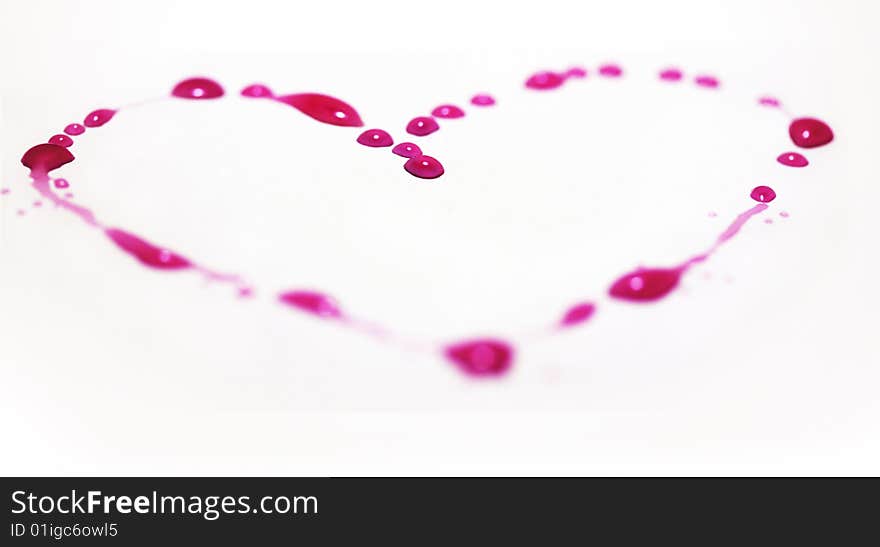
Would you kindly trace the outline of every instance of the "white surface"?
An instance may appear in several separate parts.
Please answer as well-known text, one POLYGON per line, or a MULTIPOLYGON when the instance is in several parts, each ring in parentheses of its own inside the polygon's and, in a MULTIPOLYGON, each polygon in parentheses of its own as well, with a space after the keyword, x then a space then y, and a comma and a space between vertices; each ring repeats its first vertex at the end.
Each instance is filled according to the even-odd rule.
POLYGON ((0 199, 0 414, 4 441, 0 469, 3 474, 877 474, 880 454, 878 387, 876 201, 877 6, 871 2, 550 2, 504 9, 456 1, 426 8, 414 2, 340 4, 148 2, 3 2, 0 17, 2 181, 13 193, 0 199), (403 351, 274 305, 272 290, 314 286, 337 296, 345 309, 419 336, 453 340, 483 333, 506 337, 555 319, 569 303, 602 296, 612 278, 639 264, 672 265, 705 248, 734 216, 751 205, 748 190, 767 183, 780 193, 768 212, 772 226, 757 218, 660 306, 629 306, 604 300, 593 324, 535 343, 513 337, 520 351, 512 375, 500 382, 469 382, 438 357, 403 351), (121 111, 111 123, 77 138, 74 163, 57 172, 99 216, 219 269, 242 273, 264 291, 248 303, 191 275, 168 275, 141 268, 71 216, 45 207, 18 219, 15 210, 34 201, 18 159, 23 151, 91 111, 163 95, 178 80, 197 73, 215 77, 231 92, 220 102, 166 101, 121 111), (353 103, 369 126, 386 128, 400 142, 408 118, 484 90, 498 97, 498 107, 469 112, 418 143, 449 171, 437 182, 415 181, 390 152, 357 146, 357 130, 324 126, 280 105, 239 99, 236 90, 257 80, 280 92, 319 91, 353 103), (780 167, 773 158, 791 147, 783 114, 753 105, 764 92, 779 96, 793 113, 825 118, 838 134, 833 146, 806 152, 813 164, 803 171, 780 167), (591 70, 605 60, 621 61, 628 73, 620 82, 590 77, 548 94, 527 93, 520 84, 531 71, 582 64, 591 70), (716 92, 655 81, 656 70, 668 64, 719 75, 724 87, 716 92))

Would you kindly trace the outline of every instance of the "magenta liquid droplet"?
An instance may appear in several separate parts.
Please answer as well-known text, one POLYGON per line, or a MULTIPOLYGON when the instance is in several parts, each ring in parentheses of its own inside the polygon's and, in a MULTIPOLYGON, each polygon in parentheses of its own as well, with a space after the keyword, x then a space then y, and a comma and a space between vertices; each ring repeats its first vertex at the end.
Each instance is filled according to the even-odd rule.
POLYGON ((550 71, 541 71, 532 75, 526 80, 525 85, 528 88, 536 90, 548 90, 558 88, 564 83, 566 79, 564 75, 550 71))
POLYGON ((327 95, 312 93, 303 93, 281 96, 276 98, 277 101, 287 104, 297 109, 315 120, 332 125, 351 127, 362 127, 363 123, 358 113, 353 107, 338 99, 327 95))
POLYGON ((37 145, 31 148, 25 153, 21 159, 21 163, 25 166, 29 168, 34 175, 44 175, 74 160, 75 159, 68 149, 57 145, 47 143, 37 145))
POLYGON ((814 118, 800 118, 792 121, 789 127, 789 133, 792 140, 797 146, 804 148, 813 148, 825 145, 832 141, 834 137, 832 130, 825 122, 814 118))
POLYGON ((613 64, 604 64, 599 67, 599 74, 605 77, 619 77, 623 74, 623 70, 619 65, 613 64))
POLYGON ((720 84, 719 80, 715 77, 706 75, 702 75, 696 77, 694 81, 699 86, 710 88, 718 88, 720 84))
POLYGON ((392 152, 397 155, 407 158, 412 158, 417 157, 422 155, 421 149, 417 145, 408 142, 404 142, 399 144, 392 149, 392 152))
POLYGON ((219 83, 211 79, 199 77, 184 80, 175 85, 172 91, 172 95, 179 98, 199 100, 206 99, 214 99, 224 96, 224 89, 219 83))
POLYGON ((159 269, 184 269, 192 266, 189 260, 166 249, 155 245, 135 235, 119 229, 110 228, 105 230, 106 235, 121 249, 134 257, 143 264, 149 267, 159 269))
POLYGON ((596 308, 595 304, 591 302, 584 302, 576 305, 572 307, 565 313, 560 322, 561 326, 567 327, 583 323, 589 320, 594 315, 596 308))
POLYGON ((75 136, 83 134, 86 130, 84 126, 76 123, 68 124, 64 129, 64 133, 70 135, 75 136))
POLYGON ((74 141, 69 136, 62 134, 58 134, 51 137, 48 141, 48 143, 53 144, 64 147, 69 147, 73 145, 74 141))
POLYGON ((768 203, 774 200, 777 196, 776 192, 771 188, 767 186, 757 186, 751 191, 750 196, 754 200, 763 203, 768 203))
POLYGON ((566 78, 570 78, 581 79, 587 77, 587 71, 582 67, 572 67, 566 71, 564 75, 566 78))
POLYGON ((409 159, 404 165, 405 170, 416 177, 426 179, 432 179, 437 178, 444 174, 444 169, 441 163, 431 156, 422 155, 409 159))
POLYGON ((329 319, 337 319, 342 317, 342 313, 332 298, 322 293, 309 291, 287 291, 279 295, 279 301, 287 305, 317 316, 329 319))
POLYGON ((641 268, 626 274, 615 280, 609 290, 609 295, 614 298, 637 302, 655 301, 664 297, 677 287, 684 268, 659 268, 645 269, 641 268))
POLYGON ((64 189, 69 187, 69 183, 66 179, 62 178, 58 178, 53 181, 53 184, 55 188, 60 189, 64 189))
POLYGON ((241 95, 246 97, 253 98, 272 98, 274 95, 270 88, 262 84, 253 84, 246 87, 241 91, 241 95))
POLYGON ((417 136, 425 136, 437 131, 439 127, 438 123, 432 117, 415 117, 407 124, 406 131, 411 134, 417 136))
POLYGON ((786 152, 777 157, 777 161, 782 164, 787 166, 800 168, 809 165, 807 158, 800 154, 795 152, 786 152))
POLYGON ((116 110, 108 109, 98 109, 87 115, 83 123, 87 127, 93 128, 102 126, 111 120, 116 113, 116 110))
POLYGON ((781 106, 781 102, 777 99, 773 97, 768 96, 760 97, 758 101, 760 105, 764 106, 773 107, 777 107, 781 106))
POLYGON ((440 105, 432 110, 432 115, 439 118, 450 119, 460 118, 465 116, 465 112, 459 107, 454 105, 447 104, 445 105, 440 105))
POLYGON ((469 375, 477 377, 497 377, 502 375, 510 369, 514 352, 512 347, 503 341, 492 339, 479 339, 454 344, 445 348, 445 355, 458 366, 461 371, 469 375))
POLYGON ((496 103, 495 98, 488 94, 477 94, 472 97, 470 102, 474 105, 479 106, 491 106, 496 103))
POLYGON ((683 74, 681 70, 674 68, 669 68, 662 70, 659 74, 659 78, 662 80, 672 82, 679 81, 683 78, 683 74))
POLYGON ((387 147, 393 145, 393 139, 386 131, 379 129, 371 129, 365 131, 359 135, 356 142, 369 147, 387 147))

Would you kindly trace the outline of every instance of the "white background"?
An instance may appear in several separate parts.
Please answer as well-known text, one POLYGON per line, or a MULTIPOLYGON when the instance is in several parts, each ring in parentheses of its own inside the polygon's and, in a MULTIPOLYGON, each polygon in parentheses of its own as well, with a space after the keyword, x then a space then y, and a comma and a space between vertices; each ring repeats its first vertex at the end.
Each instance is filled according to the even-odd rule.
POLYGON ((0 470, 5 474, 877 474, 880 459, 877 252, 878 11, 875 2, 542 2, 529 5, 395 2, 1 2, 2 180, 13 192, 0 200, 0 470), (121 111, 110 124, 75 139, 77 161, 58 172, 101 219, 144 235, 210 266, 243 274, 261 290, 254 301, 238 301, 226 286, 205 286, 197 275, 161 273, 142 268, 70 215, 48 208, 33 210, 21 153, 92 110, 165 95, 175 82, 190 75, 214 76, 230 91, 222 101, 163 101, 121 111), (500 104, 442 124, 440 132, 417 142, 448 169, 438 182, 418 181, 403 172, 400 158, 353 144, 359 130, 323 126, 282 105, 241 99, 236 91, 256 80, 280 92, 316 91, 333 94, 356 106, 368 126, 385 128, 400 142, 406 120, 444 102, 464 103, 475 91, 493 92, 500 104), (286 310, 272 302, 274 290, 312 286, 335 295, 345 309, 418 337, 441 341, 486 334, 513 339, 519 350, 513 373, 499 382, 472 382, 435 354, 414 353, 286 310), (704 249, 734 216, 751 205, 747 192, 758 183, 775 187, 780 197, 740 235, 684 278, 682 289, 654 307, 611 303, 602 297, 611 279, 640 264, 672 265, 704 249), (832 146, 806 152, 813 165, 801 171, 778 166, 773 158, 791 147, 784 113, 754 105, 761 93, 778 95, 794 115, 819 115, 838 135, 832 146), (601 308, 592 324, 559 336, 532 340, 518 334, 552 322, 569 303, 598 298, 601 308), (582 64, 591 76, 546 95, 525 91, 520 83, 532 71, 582 64), (656 71, 669 64, 721 77, 718 91, 657 82, 656 71), (596 65, 618 60, 628 72, 619 82, 596 78, 596 65))

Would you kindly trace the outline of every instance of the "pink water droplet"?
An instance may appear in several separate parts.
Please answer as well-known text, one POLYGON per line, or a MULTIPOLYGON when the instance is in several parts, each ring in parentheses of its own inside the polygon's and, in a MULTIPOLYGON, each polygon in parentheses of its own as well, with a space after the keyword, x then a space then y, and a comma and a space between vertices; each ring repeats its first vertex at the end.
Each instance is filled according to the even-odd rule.
POLYGON ((758 103, 763 106, 772 107, 776 108, 781 106, 781 102, 777 98, 769 96, 763 96, 758 99, 758 103))
POLYGON ((776 192, 771 188, 767 186, 757 186, 751 191, 750 196, 754 200, 763 203, 768 203, 774 200, 777 196, 776 192))
POLYGON ((68 149, 57 145, 45 143, 34 146, 27 151, 25 153, 21 159, 21 163, 30 169, 33 174, 38 175, 44 175, 74 160, 75 159, 68 149))
POLYGON ((270 88, 265 85, 261 84, 253 84, 246 87, 241 91, 241 95, 246 97, 253 98, 273 98, 274 95, 270 88))
POLYGON ((586 69, 582 67, 570 67, 564 74, 565 78, 570 78, 581 79, 586 77, 588 73, 586 69))
POLYGON ((565 76, 556 72, 548 71, 540 71, 528 77, 525 83, 525 87, 536 90, 548 90, 560 87, 566 80, 565 76))
POLYGON ((609 295, 614 298, 636 302, 656 301, 664 297, 677 287, 684 268, 679 267, 675 268, 641 268, 623 275, 613 282, 609 290, 609 295))
POLYGON ((457 106, 449 104, 445 104, 437 107, 432 110, 432 115, 439 118, 450 119, 460 118, 465 116, 465 112, 457 106))
POLYGON ((360 134, 357 140, 358 143, 370 147, 387 147, 393 145, 393 140, 389 133, 380 129, 369 129, 360 134))
POLYGON ((362 127, 363 123, 357 111, 350 105, 336 98, 326 95, 314 93, 302 93, 277 97, 275 100, 291 106, 312 118, 318 121, 332 125, 352 127, 362 127))
POLYGON ((407 132, 416 136, 425 136, 439 130, 439 125, 433 118, 421 116, 414 118, 407 124, 406 129, 407 132))
POLYGON ((58 178, 53 181, 54 187, 58 189, 64 189, 69 187, 69 183, 66 179, 62 178, 58 178))
POLYGON ((790 213, 786 211, 781 211, 779 214, 779 216, 784 218, 788 218, 790 217, 790 213))
POLYGON ((813 148, 825 145, 832 141, 834 137, 832 130, 825 122, 814 118, 800 118, 792 121, 789 127, 789 133, 792 140, 797 146, 804 148, 813 148))
POLYGON ((514 352, 512 346, 500 340, 494 339, 476 339, 450 345, 445 348, 444 353, 462 372, 471 376, 486 378, 501 376, 511 368, 514 352))
POLYGON ((417 157, 422 155, 421 149, 416 145, 412 143, 408 142, 404 142, 399 144, 392 149, 392 152, 397 155, 407 158, 412 158, 417 157))
POLYGON ((702 87, 709 88, 717 88, 720 86, 720 82, 716 77, 708 75, 699 75, 694 80, 697 85, 702 87))
POLYGON ((342 317, 342 312, 332 298, 322 293, 311 291, 294 290, 285 292, 279 295, 279 301, 284 304, 323 318, 332 319, 338 319, 342 317))
POLYGON ((612 77, 614 78, 622 76, 623 70, 618 64, 604 64, 599 67, 599 75, 606 77, 612 77))
POLYGON ((674 82, 682 80, 683 76, 683 72, 676 68, 667 68, 659 71, 659 79, 670 82, 674 82))
POLYGON ((113 118, 117 111, 112 109, 98 109, 87 115, 83 122, 85 126, 91 128, 103 126, 113 118))
POLYGON ((82 125, 77 123, 73 123, 68 125, 64 129, 64 133, 74 136, 80 135, 84 133, 87 129, 82 125))
POLYGON ((765 224, 773 224, 773 222, 774 222, 772 218, 765 218, 764 221, 765 224))
POLYGON ((560 325, 566 327, 583 323, 589 320, 594 314, 596 310, 595 304, 591 302, 584 302, 571 307, 567 311, 563 316, 560 322, 560 325))
POLYGON ((69 136, 62 134, 56 134, 49 139, 47 143, 53 144, 64 147, 69 147, 73 145, 74 141, 69 136))
POLYGON ((422 155, 409 159, 404 165, 405 170, 416 177, 424 179, 434 179, 439 177, 444 174, 444 169, 441 163, 431 156, 422 155))
POLYGON ((113 228, 105 230, 106 235, 121 249, 135 258, 144 265, 152 268, 172 270, 188 268, 192 266, 189 260, 164 248, 155 245, 131 233, 118 229, 113 228))
POLYGON ((494 97, 488 94, 477 94, 472 97, 470 101, 472 105, 479 106, 491 106, 497 103, 494 97))
POLYGON ((777 157, 777 161, 782 164, 787 166, 800 168, 809 165, 809 163, 806 157, 798 153, 794 152, 787 152, 782 154, 777 157))
POLYGON ((171 93, 175 97, 194 100, 213 99, 224 96, 224 89, 219 83, 212 79, 201 77, 196 77, 183 80, 176 84, 171 93))

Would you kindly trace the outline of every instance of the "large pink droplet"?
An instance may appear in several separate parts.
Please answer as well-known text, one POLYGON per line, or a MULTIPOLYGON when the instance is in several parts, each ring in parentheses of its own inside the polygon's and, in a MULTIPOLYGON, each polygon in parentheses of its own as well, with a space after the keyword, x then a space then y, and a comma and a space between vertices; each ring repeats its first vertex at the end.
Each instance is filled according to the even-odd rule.
POLYGON ((332 298, 327 295, 318 292, 295 290, 286 292, 279 294, 279 301, 284 304, 323 318, 332 319, 337 319, 342 317, 342 312, 332 298))
POLYGON ((595 304, 591 302, 584 302, 571 307, 563 316, 560 322, 561 326, 567 327, 579 324, 587 321, 594 315, 596 308, 595 304))
POLYGON ((417 136, 425 136, 437 131, 439 127, 438 123, 431 117, 421 116, 412 119, 406 126, 406 131, 411 134, 417 136))
POLYGON ((614 298, 637 302, 645 302, 658 300, 669 294, 678 284, 684 269, 679 267, 677 268, 641 268, 623 275, 613 282, 609 290, 609 295, 614 298))
POLYGON ((807 166, 809 163, 806 157, 798 153, 794 152, 786 152, 777 157, 777 161, 782 164, 787 166, 794 167, 798 167, 798 168, 807 166))
POLYGON ((245 97, 254 98, 270 98, 274 97, 274 95, 270 88, 265 85, 261 84, 253 84, 246 87, 241 91, 241 95, 245 97))
POLYGON ((526 80, 525 85, 528 88, 536 90, 548 90, 560 87, 566 80, 565 75, 556 72, 548 71, 541 71, 532 75, 526 80))
POLYGON ((462 372, 475 377, 497 377, 502 375, 510 369, 514 352, 510 345, 502 341, 494 339, 477 339, 454 344, 445 348, 445 354, 451 361, 457 365, 462 372))
POLYGON ((422 155, 421 149, 416 145, 412 143, 408 142, 404 142, 395 146, 391 151, 395 154, 407 158, 412 158, 417 157, 422 155))
POLYGON ((410 159, 404 164, 405 170, 416 177, 424 179, 434 179, 439 177, 444 174, 444 169, 441 163, 432 156, 421 155, 410 159))
POLYGON ((487 94, 477 94, 472 97, 470 103, 476 106, 483 106, 481 107, 490 106, 496 104, 496 100, 491 95, 487 94))
POLYGON ((357 111, 350 105, 336 98, 326 95, 314 93, 304 93, 281 96, 276 98, 277 101, 287 104, 316 120, 331 125, 353 127, 362 127, 363 123, 357 111))
POLYGON ((184 80, 175 85, 172 91, 172 95, 179 98, 199 100, 208 99, 214 99, 224 96, 224 90, 222 86, 214 80, 202 77, 196 77, 184 80))
POLYGON ((73 145, 74 141, 69 136, 62 134, 58 134, 51 137, 48 141, 48 143, 53 144, 64 147, 69 147, 73 145))
POLYGON ((117 111, 112 109, 98 109, 87 115, 83 122, 85 126, 91 128, 103 126, 113 118, 117 111))
POLYGON ((380 129, 370 129, 365 131, 357 138, 357 142, 368 147, 387 147, 393 145, 393 140, 389 133, 380 129))
POLYGON ((152 268, 172 270, 188 268, 192 266, 191 262, 185 258, 166 249, 155 245, 133 234, 119 229, 112 228, 105 230, 106 235, 120 248, 134 257, 143 264, 152 268))
POLYGON ((86 130, 84 126, 76 123, 68 124, 64 129, 64 133, 70 135, 75 136, 83 134, 86 130))
POLYGON ((777 196, 776 192, 771 188, 767 186, 757 186, 751 191, 750 196, 754 200, 763 203, 768 203, 774 200, 777 196))
POLYGON ((21 163, 30 169, 33 175, 44 175, 76 159, 67 148, 53 144, 46 143, 34 146, 24 153, 21 159, 21 163))
POLYGON ((465 112, 460 107, 449 104, 445 104, 437 107, 432 110, 432 115, 439 118, 450 119, 460 118, 465 116, 465 112))
POLYGON ((832 130, 825 122, 814 118, 801 118, 793 120, 789 127, 789 133, 792 140, 797 146, 804 148, 815 148, 830 143, 834 137, 832 130))

